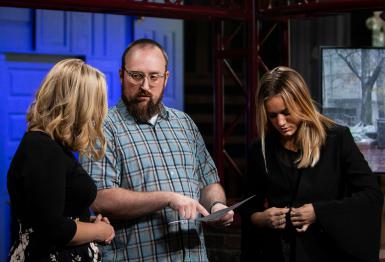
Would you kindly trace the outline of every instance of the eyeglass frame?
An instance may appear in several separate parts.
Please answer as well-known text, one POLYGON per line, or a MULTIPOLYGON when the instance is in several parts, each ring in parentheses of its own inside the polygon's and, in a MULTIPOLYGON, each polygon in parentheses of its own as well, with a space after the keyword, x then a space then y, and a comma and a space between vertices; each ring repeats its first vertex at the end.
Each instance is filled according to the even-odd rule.
POLYGON ((166 71, 163 73, 153 73, 147 74, 141 71, 130 71, 123 67, 123 69, 126 73, 132 80, 136 81, 131 75, 131 74, 136 73, 143 76, 142 82, 134 83, 132 84, 136 84, 139 85, 139 84, 143 85, 146 78, 148 79, 148 84, 152 86, 156 85, 159 83, 154 83, 149 77, 152 75, 160 77, 154 81, 156 81, 160 78, 164 78, 168 76, 167 71, 166 71))

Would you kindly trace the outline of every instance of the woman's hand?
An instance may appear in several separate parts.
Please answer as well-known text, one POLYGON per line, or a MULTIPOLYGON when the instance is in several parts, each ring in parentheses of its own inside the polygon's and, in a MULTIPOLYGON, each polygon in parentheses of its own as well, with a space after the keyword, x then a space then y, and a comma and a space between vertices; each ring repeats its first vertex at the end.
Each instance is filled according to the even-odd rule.
POLYGON ((275 229, 284 229, 286 225, 286 215, 289 211, 291 209, 284 207, 286 208, 281 208, 271 207, 262 212, 257 212, 253 214, 251 218, 254 224, 258 226, 265 227, 269 227, 275 229))
POLYGON ((316 220, 316 216, 314 210, 314 208, 312 204, 306 204, 298 208, 292 208, 290 212, 291 221, 297 232, 305 232, 311 224, 315 222, 316 220))
POLYGON ((109 221, 107 217, 102 217, 102 215, 100 214, 96 216, 95 219, 93 223, 98 226, 98 233, 99 238, 96 240, 106 244, 110 244, 115 235, 114 228, 111 226, 109 221))

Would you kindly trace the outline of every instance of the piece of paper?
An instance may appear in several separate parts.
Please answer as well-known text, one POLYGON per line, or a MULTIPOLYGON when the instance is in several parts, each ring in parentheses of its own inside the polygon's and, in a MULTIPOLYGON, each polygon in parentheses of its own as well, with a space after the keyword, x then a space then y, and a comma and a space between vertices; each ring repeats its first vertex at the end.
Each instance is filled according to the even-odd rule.
POLYGON ((247 198, 229 207, 222 209, 207 216, 198 218, 197 217, 196 221, 205 222, 210 222, 219 220, 222 217, 229 211, 234 209, 240 206, 255 196, 255 195, 252 196, 247 198))

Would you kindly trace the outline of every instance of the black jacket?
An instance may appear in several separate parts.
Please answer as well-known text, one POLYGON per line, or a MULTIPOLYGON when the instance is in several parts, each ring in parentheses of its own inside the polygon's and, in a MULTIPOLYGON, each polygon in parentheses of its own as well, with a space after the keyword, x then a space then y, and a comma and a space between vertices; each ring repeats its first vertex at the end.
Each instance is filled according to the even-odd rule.
POLYGON ((298 207, 311 202, 314 207, 317 219, 304 233, 293 233, 295 261, 378 261, 380 240, 381 216, 383 201, 383 195, 379 188, 378 181, 371 171, 366 161, 356 145, 348 128, 339 126, 335 126, 327 130, 327 140, 321 151, 320 161, 312 168, 297 169, 300 177, 298 190, 292 187, 275 154, 280 139, 273 134, 266 138, 266 151, 267 173, 263 161, 260 141, 255 142, 251 147, 248 174, 246 180, 247 195, 255 194, 256 196, 246 204, 241 211, 242 215, 242 261, 283 261, 281 240, 283 231, 266 228, 257 228, 250 223, 250 215, 257 211, 262 211, 268 207, 282 207, 289 206, 298 207))

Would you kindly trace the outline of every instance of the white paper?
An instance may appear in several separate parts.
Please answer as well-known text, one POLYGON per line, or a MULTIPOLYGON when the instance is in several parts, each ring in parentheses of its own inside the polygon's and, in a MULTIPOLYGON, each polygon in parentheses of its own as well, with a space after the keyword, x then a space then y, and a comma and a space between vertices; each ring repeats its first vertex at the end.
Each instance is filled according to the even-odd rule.
POLYGON ((210 222, 219 220, 222 217, 228 212, 240 206, 255 196, 255 195, 252 196, 247 198, 229 207, 222 209, 211 214, 207 216, 198 218, 197 217, 196 221, 205 222, 210 222))

